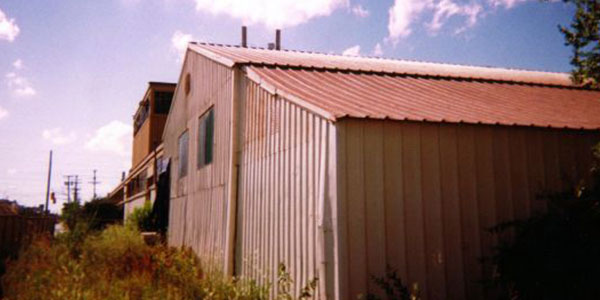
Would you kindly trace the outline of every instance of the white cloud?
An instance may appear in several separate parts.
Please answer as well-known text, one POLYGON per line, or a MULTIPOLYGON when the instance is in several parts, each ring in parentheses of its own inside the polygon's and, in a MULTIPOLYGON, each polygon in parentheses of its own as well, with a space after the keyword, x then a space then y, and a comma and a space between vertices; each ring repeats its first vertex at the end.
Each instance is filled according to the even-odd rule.
POLYGON ((20 76, 14 72, 10 72, 5 75, 7 80, 7 84, 9 88, 15 96, 22 97, 34 96, 37 92, 32 86, 28 79, 24 78, 25 77, 20 76))
POLYGON ((475 25, 482 10, 482 6, 476 3, 473 3, 465 5, 460 5, 455 3, 450 0, 442 0, 434 5, 434 11, 432 21, 427 26, 431 33, 436 33, 440 29, 448 19, 456 15, 467 18, 465 25, 459 29, 460 32, 467 28, 475 25))
POLYGON ((342 53, 342 55, 347 56, 359 56, 360 54, 360 45, 356 45, 354 46, 353 46, 344 50, 342 53))
POLYGON ((444 26, 450 18, 459 18, 463 20, 463 25, 454 30, 456 34, 464 32, 467 29, 476 25, 478 21, 486 15, 486 11, 492 11, 497 7, 501 6, 509 9, 528 0, 473 0, 469 1, 451 0, 395 0, 393 6, 389 9, 388 32, 387 42, 391 42, 395 45, 398 41, 409 36, 413 31, 416 22, 424 24, 430 34, 435 34, 444 26), (430 18, 429 21, 423 19, 430 18))
POLYGON ((388 38, 395 44, 400 38, 408 37, 412 32, 410 26, 415 19, 420 15, 427 6, 431 5, 432 0, 395 0, 394 5, 389 10, 388 30, 389 34, 388 38))
POLYGON ((131 154, 131 150, 133 129, 132 126, 120 121, 114 120, 96 130, 95 134, 91 137, 85 145, 85 149, 95 152, 103 152, 115 154, 121 156, 127 156, 131 154))
POLYGON ((490 4, 495 7, 502 6, 503 6, 508 9, 512 8, 513 7, 517 4, 528 1, 529 0, 489 0, 490 4))
POLYGON ((380 43, 377 43, 374 48, 372 54, 375 56, 381 56, 383 55, 383 51, 380 43))
POLYGON ((472 27, 476 25, 477 22, 480 17, 483 17, 483 10, 482 6, 476 4, 470 5, 469 5, 462 8, 462 15, 463 15, 468 18, 463 26, 455 30, 455 33, 458 34, 463 32, 467 29, 472 27))
POLYGON ((21 59, 17 59, 14 63, 13 61, 13 67, 17 70, 21 70, 23 67, 23 63, 21 59))
POLYGON ((75 141, 76 140, 76 136, 75 132, 71 131, 71 132, 67 134, 63 133, 62 129, 59 127, 56 128, 48 129, 43 130, 42 135, 44 139, 49 141, 55 145, 63 145, 71 143, 75 141))
POLYGON ((14 41, 14 40, 18 35, 20 31, 20 30, 16 23, 14 19, 8 19, 8 18, 2 10, 0 10, 0 40, 6 40, 10 42, 14 41))
POLYGON ((358 4, 356 5, 354 5, 351 9, 352 14, 353 14, 358 17, 363 18, 368 17, 370 13, 369 11, 362 7, 362 5, 358 4))
POLYGON ((1 107, 0 108, 0 120, 4 119, 4 118, 8 117, 9 113, 7 110, 1 107))
POLYGON ((311 19, 316 17, 327 16, 337 9, 342 8, 347 8, 349 4, 348 0, 305 0, 301 1, 295 0, 196 0, 196 10, 209 12, 213 14, 226 14, 234 18, 240 19, 247 24, 263 24, 270 28, 277 28, 290 27, 304 23, 311 19))
POLYGON ((182 60, 184 56, 188 46, 189 42, 193 40, 193 36, 190 34, 185 34, 178 30, 172 35, 171 41, 172 49, 177 52, 179 56, 179 60, 182 60))

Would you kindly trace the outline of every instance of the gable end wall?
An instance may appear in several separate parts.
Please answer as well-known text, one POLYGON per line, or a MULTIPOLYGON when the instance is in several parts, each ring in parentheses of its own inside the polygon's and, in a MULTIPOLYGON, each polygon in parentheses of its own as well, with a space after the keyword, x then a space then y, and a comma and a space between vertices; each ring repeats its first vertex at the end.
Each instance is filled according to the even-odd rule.
POLYGON ((173 246, 189 246, 199 255, 204 262, 222 271, 225 257, 227 203, 230 159, 230 122, 232 94, 233 70, 195 53, 188 51, 174 99, 163 137, 165 156, 171 158, 171 194, 168 239, 169 244, 173 246), (197 169, 197 153, 198 119, 209 107, 214 107, 215 123, 213 162, 203 168, 197 169), (178 138, 187 129, 189 137, 188 164, 188 175, 178 179, 178 138), (184 85, 185 77, 189 73, 191 77, 191 92, 186 96, 184 85))

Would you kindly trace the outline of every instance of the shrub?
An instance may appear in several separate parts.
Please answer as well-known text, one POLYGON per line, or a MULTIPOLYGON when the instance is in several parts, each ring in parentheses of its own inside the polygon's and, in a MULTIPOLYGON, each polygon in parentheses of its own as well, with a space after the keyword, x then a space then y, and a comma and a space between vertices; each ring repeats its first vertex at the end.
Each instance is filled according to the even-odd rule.
MULTIPOLYGON (((383 291, 385 295, 385 298, 381 298, 372 291, 369 291, 366 297, 367 300, 377 300, 381 299, 396 300, 420 300, 419 296, 420 292, 417 283, 413 284, 412 290, 407 287, 402 281, 396 271, 387 266, 385 275, 381 277, 371 275, 371 279, 379 289, 383 291)), ((359 296, 359 300, 364 297, 359 296)))
MULTIPOLYGON (((597 160, 586 178, 577 186, 570 191, 544 196, 547 200, 547 211, 524 220, 519 220, 501 224, 492 229, 493 233, 502 234, 508 232, 514 236, 511 240, 501 242, 495 249, 492 259, 498 273, 491 283, 501 288, 502 298, 511 299, 600 299, 600 286, 596 283, 600 275, 600 177, 599 160, 597 160)), ((596 158, 598 158, 598 149, 595 150, 596 158)))
POLYGON ((136 207, 132 212, 127 218, 126 225, 137 229, 143 232, 151 231, 155 230, 153 224, 151 217, 152 209, 152 205, 150 201, 146 201, 142 207, 136 207))
POLYGON ((66 226, 67 229, 71 230, 75 228, 76 224, 84 219, 81 206, 78 202, 72 202, 68 203, 64 203, 61 214, 60 219, 66 226))
POLYGON ((84 204, 82 208, 82 214, 83 218, 88 220, 91 230, 101 230, 112 224, 120 224, 123 219, 123 206, 118 206, 112 203, 108 203, 102 198, 98 198, 84 204))
POLYGON ((200 287, 202 275, 200 263, 190 250, 178 250, 164 246, 150 247, 145 244, 137 230, 121 226, 111 226, 102 232, 88 235, 84 240, 77 254, 73 256, 68 239, 52 240, 48 238, 39 239, 21 253, 19 259, 9 262, 7 272, 2 281, 5 292, 6 299, 179 299, 192 299, 203 298, 203 291, 200 287))
MULTIPOLYGON (((91 232, 85 236, 77 251, 71 251, 68 235, 54 240, 46 236, 35 240, 28 248, 23 250, 18 259, 9 262, 6 275, 2 279, 6 299, 172 299, 269 299, 270 284, 261 285, 250 279, 231 278, 216 272, 204 273, 199 260, 191 250, 171 248, 164 245, 150 246, 145 244, 137 228, 113 225, 101 232, 91 232)), ((310 297, 316 286, 315 278, 302 291, 299 299, 310 297)), ((279 284, 287 284, 292 280, 282 264, 279 270, 279 284)), ((279 299, 294 299, 288 289, 279 294, 279 299)))

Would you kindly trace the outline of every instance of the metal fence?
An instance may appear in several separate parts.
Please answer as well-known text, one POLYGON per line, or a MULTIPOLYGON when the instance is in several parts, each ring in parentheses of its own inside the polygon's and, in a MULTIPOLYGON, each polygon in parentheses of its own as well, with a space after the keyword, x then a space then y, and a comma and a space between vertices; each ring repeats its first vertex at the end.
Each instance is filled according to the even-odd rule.
POLYGON ((25 238, 34 234, 41 234, 43 233, 54 234, 54 228, 57 221, 56 217, 52 216, 44 217, 28 217, 16 215, 10 215, 6 216, 0 216, 0 259, 4 259, 10 256, 17 254, 25 238))
MULTIPOLYGON (((57 218, 54 216, 32 217, 13 215, 0 215, 0 280, 5 271, 5 261, 10 258, 14 258, 28 238, 36 234, 48 234, 53 235, 55 226, 57 222, 57 218)), ((2 298, 3 292, 1 284, 0 285, 0 299, 2 298)))

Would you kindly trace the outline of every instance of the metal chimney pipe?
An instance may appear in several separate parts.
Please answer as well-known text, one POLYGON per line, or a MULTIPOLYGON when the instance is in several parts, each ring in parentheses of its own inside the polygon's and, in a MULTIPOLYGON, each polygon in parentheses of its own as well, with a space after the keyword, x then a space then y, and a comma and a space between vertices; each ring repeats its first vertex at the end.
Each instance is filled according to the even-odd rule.
POLYGON ((275 46, 275 50, 281 50, 281 31, 280 29, 276 29, 276 33, 275 46))
POLYGON ((247 28, 246 26, 242 26, 242 30, 241 35, 242 33, 241 42, 241 47, 246 48, 247 48, 247 28))

